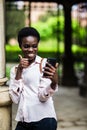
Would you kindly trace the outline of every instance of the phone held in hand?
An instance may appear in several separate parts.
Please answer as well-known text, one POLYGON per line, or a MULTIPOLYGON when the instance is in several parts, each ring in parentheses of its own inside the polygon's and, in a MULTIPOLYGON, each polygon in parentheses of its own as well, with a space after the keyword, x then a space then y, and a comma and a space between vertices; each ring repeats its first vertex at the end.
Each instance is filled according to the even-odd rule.
MULTIPOLYGON (((47 62, 53 66, 54 68, 57 62, 57 59, 55 58, 47 58, 47 62)), ((47 76, 46 72, 45 74, 44 72, 43 76, 47 76)), ((48 66, 46 63, 46 68, 48 66)))
POLYGON ((53 66, 54 68, 57 62, 56 58, 47 58, 47 62, 53 66))

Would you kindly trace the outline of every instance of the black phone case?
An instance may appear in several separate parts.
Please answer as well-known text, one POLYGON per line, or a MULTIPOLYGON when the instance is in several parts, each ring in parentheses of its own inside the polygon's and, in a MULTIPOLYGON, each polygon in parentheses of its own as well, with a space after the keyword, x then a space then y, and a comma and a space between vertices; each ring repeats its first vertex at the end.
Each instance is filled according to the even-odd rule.
POLYGON ((56 58, 47 58, 47 62, 51 64, 51 65, 55 67, 57 61, 56 58))
MULTIPOLYGON (((56 58, 47 58, 47 62, 53 66, 55 67, 57 61, 56 58)), ((43 76, 47 76, 48 75, 44 73, 43 76)), ((47 63, 46 66, 48 66, 47 63)))

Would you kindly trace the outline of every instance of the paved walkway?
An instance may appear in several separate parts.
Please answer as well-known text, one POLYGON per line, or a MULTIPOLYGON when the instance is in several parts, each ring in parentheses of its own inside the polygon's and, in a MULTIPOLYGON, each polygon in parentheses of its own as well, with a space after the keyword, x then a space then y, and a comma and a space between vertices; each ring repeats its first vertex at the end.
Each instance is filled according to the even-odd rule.
MULTIPOLYGON (((53 98, 54 98, 54 103, 58 119, 58 129, 56 130, 87 130, 87 97, 83 98, 84 97, 79 96, 79 89, 77 88, 71 88, 63 87, 59 86, 59 91, 55 94, 53 98)), ((14 120, 17 108, 17 106, 15 105, 13 105, 12 114, 13 112, 12 121, 12 130, 15 130, 15 126, 16 124, 15 120, 14 120)))

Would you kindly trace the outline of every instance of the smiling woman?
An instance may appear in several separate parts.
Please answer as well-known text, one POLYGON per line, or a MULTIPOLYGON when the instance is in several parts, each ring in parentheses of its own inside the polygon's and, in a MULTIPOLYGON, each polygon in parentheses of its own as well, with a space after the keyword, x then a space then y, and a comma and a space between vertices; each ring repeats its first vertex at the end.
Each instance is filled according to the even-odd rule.
POLYGON ((35 129, 42 130, 56 130, 57 128, 57 119, 56 115, 52 98, 52 96, 58 89, 58 75, 57 73, 58 63, 53 66, 49 63, 47 63, 47 59, 45 58, 43 58, 37 55, 39 42, 40 38, 40 34, 39 33, 35 28, 31 27, 25 27, 19 31, 18 36, 18 40, 19 46, 22 52, 22 55, 24 56, 19 55, 19 61, 18 65, 12 67, 10 74, 10 78, 9 93, 11 98, 14 103, 18 104, 18 109, 16 117, 16 121, 18 122, 15 130, 27 130, 25 129, 29 128, 29 130, 37 130, 35 129), (44 71, 41 71, 40 67, 42 67, 42 70, 44 71), (43 75, 43 73, 47 74, 48 75, 43 75), (45 65, 48 64, 48 66, 45 65))

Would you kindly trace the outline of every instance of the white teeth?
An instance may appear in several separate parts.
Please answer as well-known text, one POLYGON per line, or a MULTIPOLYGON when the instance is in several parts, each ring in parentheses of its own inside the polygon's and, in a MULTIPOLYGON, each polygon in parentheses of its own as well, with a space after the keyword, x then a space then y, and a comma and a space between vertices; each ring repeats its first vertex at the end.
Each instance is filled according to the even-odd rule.
POLYGON ((28 54, 29 56, 33 56, 33 54, 28 54))

